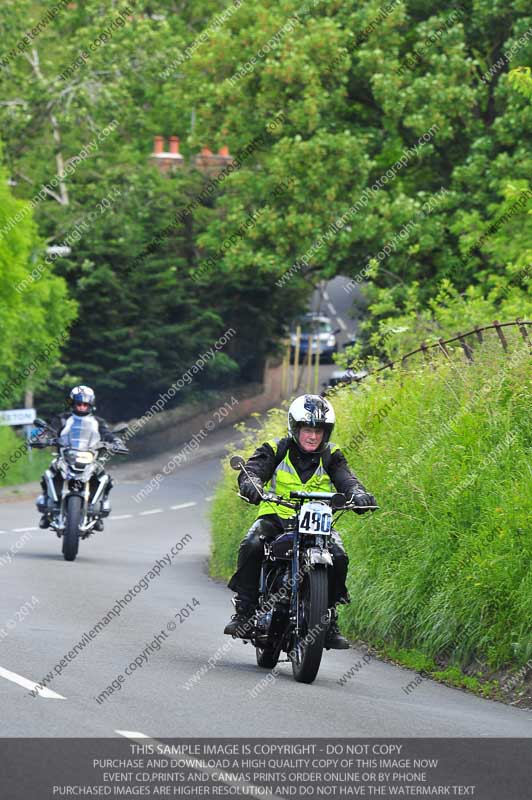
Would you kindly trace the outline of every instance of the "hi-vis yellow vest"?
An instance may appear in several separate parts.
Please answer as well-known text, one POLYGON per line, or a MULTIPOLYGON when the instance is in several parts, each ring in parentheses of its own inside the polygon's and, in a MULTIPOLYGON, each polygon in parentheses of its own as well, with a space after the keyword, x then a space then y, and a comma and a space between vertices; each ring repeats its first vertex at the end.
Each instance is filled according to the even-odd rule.
MULTIPOLYGON (((271 479, 264 487, 265 492, 272 492, 284 498, 290 500, 290 491, 331 492, 335 490, 331 480, 323 465, 323 457, 320 457, 320 461, 313 475, 304 484, 301 480, 290 460, 288 448, 285 457, 277 466, 271 479)), ((288 508, 264 501, 259 504, 257 517, 269 514, 276 514, 282 518, 288 519, 294 515, 294 511, 288 508)), ((277 454, 279 439, 267 442, 277 454)), ((329 444, 329 453, 331 454, 339 449, 337 445, 329 444)))

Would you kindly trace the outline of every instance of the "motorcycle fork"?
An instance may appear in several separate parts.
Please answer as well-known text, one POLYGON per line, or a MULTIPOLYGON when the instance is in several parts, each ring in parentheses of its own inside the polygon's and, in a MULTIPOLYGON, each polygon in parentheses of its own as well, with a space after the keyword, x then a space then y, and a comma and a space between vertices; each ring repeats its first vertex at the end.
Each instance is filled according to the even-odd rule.
POLYGON ((292 588, 290 600, 290 617, 291 621, 295 627, 295 634, 299 637, 299 630, 300 622, 299 615, 300 611, 299 596, 299 564, 300 538, 299 529, 294 530, 294 538, 292 560, 292 588))
POLYGON ((84 499, 83 520, 82 525, 85 526, 87 522, 87 514, 89 506, 90 481, 86 481, 84 491, 84 499))

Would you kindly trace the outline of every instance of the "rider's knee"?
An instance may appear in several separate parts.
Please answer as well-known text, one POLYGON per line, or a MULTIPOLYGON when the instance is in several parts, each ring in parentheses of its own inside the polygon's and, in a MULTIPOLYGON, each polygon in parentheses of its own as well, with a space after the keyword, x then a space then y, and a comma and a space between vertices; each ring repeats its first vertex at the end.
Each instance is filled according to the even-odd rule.
POLYGON ((246 551, 248 554, 252 553, 261 554, 263 545, 261 540, 259 531, 255 530, 253 525, 244 538, 241 543, 241 549, 246 551))
POLYGON ((337 544, 334 544, 331 549, 332 551, 333 561, 337 564, 342 564, 347 566, 349 559, 347 554, 343 547, 337 544))

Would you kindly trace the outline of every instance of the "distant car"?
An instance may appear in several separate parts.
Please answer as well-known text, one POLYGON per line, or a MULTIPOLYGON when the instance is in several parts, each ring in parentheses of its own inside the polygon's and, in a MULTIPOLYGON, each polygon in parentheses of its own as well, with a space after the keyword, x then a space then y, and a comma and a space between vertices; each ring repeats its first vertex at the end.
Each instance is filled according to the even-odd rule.
POLYGON ((301 325, 301 331, 299 355, 299 360, 303 361, 307 358, 311 339, 312 339, 312 355, 316 354, 319 345, 320 361, 327 361, 332 362, 332 356, 338 349, 337 335, 341 329, 334 330, 330 318, 318 314, 308 313, 293 325, 293 329, 290 334, 292 360, 295 356, 296 340, 296 329, 297 325, 301 325))
POLYGON ((347 370, 334 370, 330 376, 328 383, 322 384, 326 388, 330 388, 340 383, 347 383, 358 382, 364 379, 368 374, 367 370, 362 370, 355 372, 349 369, 347 370))

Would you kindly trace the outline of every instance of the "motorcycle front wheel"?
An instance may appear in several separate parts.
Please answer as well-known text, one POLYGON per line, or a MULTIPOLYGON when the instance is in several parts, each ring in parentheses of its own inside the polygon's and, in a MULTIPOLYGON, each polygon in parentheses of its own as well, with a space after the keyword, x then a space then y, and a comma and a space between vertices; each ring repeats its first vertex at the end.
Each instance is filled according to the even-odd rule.
POLYGON ((300 635, 296 637, 291 655, 293 676, 297 682, 311 684, 315 679, 319 669, 323 652, 327 630, 328 586, 327 572, 325 567, 314 567, 306 575, 299 589, 299 601, 300 635))
POLYGON ((74 561, 78 552, 79 544, 79 528, 82 517, 82 498, 74 494, 67 499, 66 514, 66 523, 63 535, 63 541, 62 552, 66 561, 74 561))

